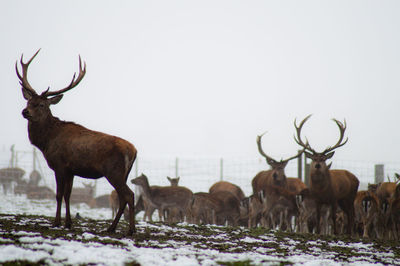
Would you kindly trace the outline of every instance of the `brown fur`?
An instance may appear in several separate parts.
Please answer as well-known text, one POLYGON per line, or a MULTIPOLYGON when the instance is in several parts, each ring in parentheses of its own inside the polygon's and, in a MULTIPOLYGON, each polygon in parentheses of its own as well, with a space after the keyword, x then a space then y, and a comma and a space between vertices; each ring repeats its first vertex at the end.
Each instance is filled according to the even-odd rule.
POLYGON ((211 198, 218 203, 217 206, 216 212, 215 212, 217 224, 220 225, 225 225, 226 221, 230 226, 237 226, 240 218, 240 203, 237 197, 230 192, 226 191, 216 191, 210 194, 211 198))
POLYGON ((150 188, 147 177, 142 174, 142 175, 130 181, 133 182, 132 183, 141 187, 143 191, 142 195, 145 206, 148 205, 160 210, 161 214, 164 214, 170 208, 178 208, 181 218, 178 220, 183 221, 185 217, 188 213, 192 199, 193 194, 188 188, 177 186, 179 187, 174 187, 170 186, 166 187, 153 187, 150 191, 150 188))
POLYGON ((294 178, 290 177, 286 179, 286 187, 288 190, 297 194, 301 192, 302 191, 308 187, 302 182, 303 181, 299 178, 294 178))
POLYGON ((400 197, 398 198, 392 198, 390 201, 390 207, 389 211, 390 215, 390 219, 387 223, 386 225, 389 226, 391 225, 391 232, 393 236, 393 238, 397 240, 399 239, 400 229, 400 197))
POLYGON ((355 220, 356 228, 362 230, 362 236, 366 238, 370 238, 370 234, 373 230, 377 238, 381 238, 383 231, 383 225, 381 217, 379 200, 377 196, 373 193, 369 191, 358 191, 356 198, 354 202, 355 210, 355 220))
POLYGON ((226 181, 220 181, 215 183, 210 187, 209 192, 209 193, 213 193, 219 191, 227 191, 231 193, 236 196, 239 201, 243 200, 245 198, 245 194, 244 193, 240 187, 236 185, 226 181))
POLYGON ((296 198, 296 193, 290 191, 285 187, 278 186, 274 185, 268 185, 265 189, 265 194, 267 195, 266 204, 264 204, 263 213, 264 225, 269 228, 275 228, 279 224, 281 229, 287 229, 291 230, 290 220, 293 216, 297 215, 298 209, 297 211, 296 198))
MULTIPOLYGON (((312 194, 316 196, 317 210, 317 218, 319 221, 320 215, 320 209, 322 204, 327 204, 331 206, 331 214, 334 234, 337 234, 336 221, 336 216, 337 206, 338 204, 348 217, 347 234, 351 234, 354 223, 354 202, 360 181, 351 173, 345 170, 327 170, 323 172, 320 171, 315 168, 315 162, 312 162, 311 168, 310 189, 312 194)), ((319 224, 317 224, 317 232, 319 232, 319 224)))
POLYGON ((396 187, 397 184, 394 182, 381 182, 376 189, 376 194, 380 201, 383 202, 393 197, 394 193, 395 193, 396 187))
POLYGON ((193 198, 191 206, 191 218, 189 222, 197 224, 216 224, 216 214, 218 207, 219 201, 211 197, 209 193, 202 192, 198 192, 193 194, 193 198))
POLYGON ((129 230, 127 235, 131 235, 136 231, 134 219, 134 194, 126 184, 127 178, 136 157, 137 151, 131 143, 118 137, 91 130, 72 122, 65 122, 53 116, 50 110, 50 105, 56 104, 63 98, 63 93, 77 86, 86 73, 86 67, 82 69, 81 62, 78 77, 73 79, 69 86, 59 91, 46 91, 38 95, 28 82, 27 77, 28 66, 38 52, 27 63, 23 63, 22 56, 20 61, 23 72, 21 76, 16 63, 16 70, 22 86, 23 95, 27 102, 27 106, 23 111, 23 115, 28 121, 28 135, 31 143, 41 150, 50 168, 54 170, 57 186, 57 208, 54 226, 59 226, 61 222, 61 205, 64 197, 66 210, 65 221, 65 226, 71 229, 72 222, 70 214, 70 199, 74 176, 79 176, 85 178, 94 179, 105 177, 118 193, 120 205, 118 212, 108 231, 114 232, 127 202, 130 208, 129 230))
MULTIPOLYGON (((338 142, 334 145, 325 149, 323 152, 317 152, 313 149, 311 147, 308 141, 305 144, 301 137, 301 130, 305 122, 309 119, 311 115, 308 115, 297 127, 295 119, 294 123, 298 137, 295 136, 295 141, 304 148, 306 157, 312 160, 310 167, 310 191, 315 196, 317 207, 317 219, 319 222, 321 215, 321 208, 322 204, 328 204, 331 208, 331 215, 333 226, 333 230, 334 234, 337 234, 336 217, 337 206, 339 205, 346 215, 348 220, 346 233, 351 235, 354 224, 354 202, 360 181, 353 174, 346 170, 330 170, 331 164, 327 165, 326 160, 331 159, 334 154, 334 150, 346 144, 348 140, 343 141, 344 135, 346 128, 346 122, 342 123, 335 119, 333 119, 340 131, 340 136, 338 142)), ((320 233, 320 224, 317 222, 317 233, 320 233)))
POLYGON ((251 195, 248 199, 249 203, 248 210, 248 226, 249 228, 256 227, 259 222, 260 222, 262 213, 263 204, 259 197, 254 195, 251 195))
MULTIPOLYGON (((143 198, 141 194, 139 194, 139 197, 135 206, 135 215, 141 211, 145 212, 144 216, 144 220, 152 221, 152 217, 154 212, 156 209, 155 207, 148 203, 143 201, 143 198)), ((180 177, 175 178, 171 178, 167 176, 168 181, 169 181, 171 186, 177 187, 179 183, 180 177)), ((160 187, 158 186, 150 186, 150 194, 154 194, 155 193, 154 188, 160 187)), ((159 214, 159 216, 160 222, 163 216, 165 215, 162 214, 160 209, 158 210, 159 214)))

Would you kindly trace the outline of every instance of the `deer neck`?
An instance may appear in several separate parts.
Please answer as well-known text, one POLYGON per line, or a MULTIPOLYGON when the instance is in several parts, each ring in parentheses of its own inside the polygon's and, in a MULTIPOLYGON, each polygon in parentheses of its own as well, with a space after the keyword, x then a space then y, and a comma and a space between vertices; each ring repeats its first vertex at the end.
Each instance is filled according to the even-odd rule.
POLYGON ((331 188, 331 177, 329 171, 330 170, 322 172, 317 172, 311 173, 310 178, 310 182, 311 186, 314 191, 319 191, 323 194, 326 190, 331 188))
POLYGON ((57 129, 57 124, 61 123, 61 122, 58 118, 51 116, 49 116, 49 117, 42 121, 37 122, 35 121, 29 121, 28 124, 28 133, 31 144, 32 144, 38 148, 43 152, 46 151, 49 144, 49 142, 56 133, 57 129))
POLYGON ((141 194, 143 198, 146 202, 148 202, 152 203, 150 188, 149 184, 147 180, 144 180, 140 186, 141 194))

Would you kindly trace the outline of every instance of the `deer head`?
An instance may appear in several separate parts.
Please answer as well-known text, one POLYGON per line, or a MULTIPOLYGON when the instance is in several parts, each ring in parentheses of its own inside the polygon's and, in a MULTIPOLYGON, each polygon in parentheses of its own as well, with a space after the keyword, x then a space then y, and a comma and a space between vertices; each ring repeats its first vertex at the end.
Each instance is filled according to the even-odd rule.
POLYGON ((131 183, 136 185, 138 186, 145 187, 149 187, 148 179, 147 176, 142 173, 142 174, 134 179, 131 180, 131 183))
POLYGON ((57 104, 62 98, 64 93, 70 90, 79 84, 85 75, 86 71, 86 63, 82 69, 82 65, 81 59, 79 56, 79 76, 75 79, 75 73, 69 85, 63 89, 55 91, 49 91, 49 88, 43 92, 39 96, 36 92, 30 84, 29 84, 27 76, 28 70, 29 65, 39 52, 40 48, 32 57, 30 60, 25 63, 23 61, 23 55, 21 55, 20 63, 22 68, 22 76, 18 69, 18 60, 15 66, 17 75, 20 81, 22 88, 23 97, 27 100, 27 107, 23 110, 22 115, 28 120, 34 122, 39 122, 43 121, 50 116, 52 116, 49 106, 53 104, 57 104))
POLYGON ((286 184, 286 177, 285 172, 284 170, 289 161, 300 156, 303 153, 304 149, 294 156, 291 157, 284 160, 282 158, 280 161, 276 161, 276 160, 269 156, 264 152, 261 144, 261 140, 263 136, 267 132, 264 132, 264 133, 258 136, 256 140, 258 148, 259 153, 264 157, 265 157, 267 163, 271 166, 272 172, 273 183, 278 186, 285 186, 286 184))
POLYGON ((338 142, 334 146, 326 148, 323 152, 317 152, 313 149, 311 147, 308 141, 304 142, 301 138, 301 131, 304 124, 312 115, 308 115, 308 116, 304 118, 302 122, 297 126, 296 119, 295 118, 294 125, 296 129, 296 134, 294 138, 297 144, 298 144, 304 148, 306 157, 312 160, 310 172, 312 177, 316 178, 319 176, 325 175, 330 168, 331 164, 327 165, 326 160, 330 159, 334 154, 334 150, 342 146, 347 143, 348 139, 347 137, 345 141, 343 141, 344 133, 346 129, 346 121, 344 121, 344 124, 339 121, 335 119, 331 119, 338 125, 340 132, 340 136, 338 142))
POLYGON ((176 186, 174 187, 178 186, 178 185, 180 178, 181 177, 173 178, 167 176, 167 178, 169 181, 171 185, 172 186, 176 186))

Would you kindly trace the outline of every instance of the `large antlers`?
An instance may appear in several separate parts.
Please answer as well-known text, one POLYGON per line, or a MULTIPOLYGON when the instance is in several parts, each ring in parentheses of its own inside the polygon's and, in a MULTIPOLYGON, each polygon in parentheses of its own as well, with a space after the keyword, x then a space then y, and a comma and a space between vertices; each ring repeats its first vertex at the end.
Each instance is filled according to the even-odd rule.
POLYGON ((316 153, 311 147, 308 142, 308 140, 304 143, 301 138, 301 131, 304 124, 311 116, 311 114, 310 114, 302 120, 299 126, 297 126, 296 119, 294 121, 294 125, 296 129, 297 138, 295 134, 294 138, 297 144, 298 144, 304 148, 306 150, 308 150, 314 153, 316 153))
POLYGON ((84 66, 82 70, 82 65, 81 58, 79 55, 79 73, 77 78, 75 80, 76 73, 74 73, 72 80, 69 85, 65 88, 57 91, 49 91, 49 89, 48 89, 40 95, 48 97, 49 96, 53 96, 61 94, 73 88, 78 85, 85 75, 86 73, 86 63, 84 63, 84 66))
MULTIPOLYGON (((261 143, 261 138, 268 132, 264 132, 264 133, 258 136, 256 140, 259 152, 262 156, 266 158, 268 164, 278 163, 278 162, 269 156, 263 151, 261 143)), ((281 163, 283 162, 287 162, 291 160, 300 156, 304 151, 304 149, 297 154, 296 155, 286 159, 285 160, 281 159, 281 163)))
POLYGON ((22 77, 20 73, 19 74, 18 66, 18 62, 17 60, 15 66, 17 75, 20 81, 21 86, 27 90, 29 90, 32 94, 37 95, 37 94, 33 88, 29 83, 27 79, 27 74, 29 65, 31 62, 36 56, 39 53, 40 49, 32 56, 32 57, 27 63, 23 63, 23 53, 21 56, 20 63, 22 67, 22 77))
MULTIPOLYGON (((45 97, 58 95, 63 93, 73 88, 78 85, 85 75, 86 73, 86 63, 84 63, 83 69, 82 67, 82 63, 80 55, 79 57, 79 73, 77 78, 75 80, 76 73, 74 73, 72 80, 69 85, 65 88, 60 90, 54 91, 49 91, 49 88, 40 95, 45 97)), ((28 90, 33 94, 37 95, 36 91, 33 88, 29 83, 27 79, 27 74, 29 65, 31 62, 36 56, 39 52, 40 48, 32 57, 27 63, 23 63, 23 53, 21 56, 20 63, 22 67, 22 77, 19 72, 18 67, 18 61, 17 61, 15 66, 18 78, 20 79, 20 83, 23 87, 24 88, 28 90)))
POLYGON ((331 119, 338 125, 340 132, 340 136, 338 141, 334 146, 330 147, 327 148, 323 153, 325 154, 331 151, 332 151, 337 148, 342 146, 347 143, 348 139, 348 136, 344 142, 342 142, 344 136, 344 132, 345 132, 347 126, 346 125, 346 120, 344 120, 344 124, 339 121, 335 119, 331 119))
MULTIPOLYGON (((297 126, 296 120, 295 118, 294 125, 296 129, 296 134, 294 137, 295 141, 301 146, 305 149, 315 154, 318 153, 313 149, 312 149, 307 139, 306 144, 301 138, 301 130, 304 124, 311 116, 312 115, 309 115, 303 119, 301 123, 297 126)), ((332 119, 337 125, 339 128, 340 132, 340 136, 338 141, 334 146, 326 148, 321 154, 325 154, 334 150, 337 148, 342 146, 347 143, 348 139, 347 137, 343 143, 344 133, 346 129, 346 122, 344 119, 344 124, 336 119, 332 119)))

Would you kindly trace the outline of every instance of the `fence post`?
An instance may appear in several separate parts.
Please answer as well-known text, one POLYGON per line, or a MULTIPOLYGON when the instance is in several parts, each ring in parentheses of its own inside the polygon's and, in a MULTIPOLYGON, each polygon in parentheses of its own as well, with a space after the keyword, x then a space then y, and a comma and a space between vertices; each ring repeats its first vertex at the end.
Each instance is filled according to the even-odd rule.
MULTIPOLYGON (((297 158, 298 168, 298 177, 301 181, 302 179, 302 158, 303 154, 302 154, 297 158)), ((299 150, 298 152, 300 152, 299 150)))
POLYGON ((135 177, 138 177, 139 176, 139 172, 138 174, 139 170, 138 158, 136 158, 135 163, 135 177))
POLYGON ((223 179, 223 158, 220 158, 220 181, 224 180, 223 179))
POLYGON ((176 157, 175 164, 175 177, 178 177, 179 175, 179 161, 178 157, 176 157))
POLYGON ((384 181, 384 165, 382 164, 376 164, 375 167, 375 184, 376 184, 380 183, 384 181))

